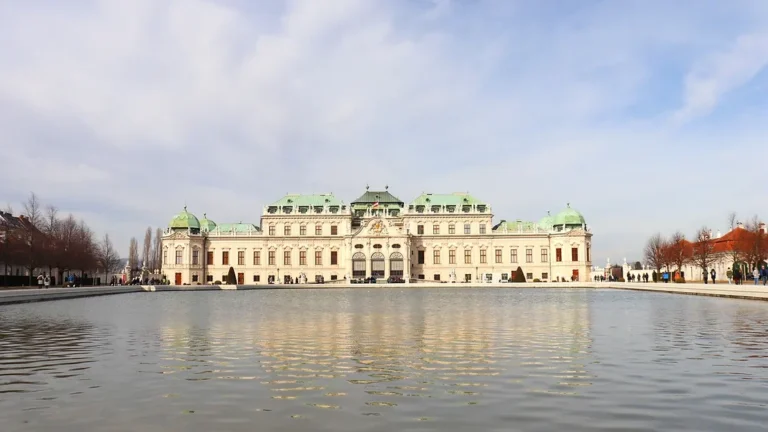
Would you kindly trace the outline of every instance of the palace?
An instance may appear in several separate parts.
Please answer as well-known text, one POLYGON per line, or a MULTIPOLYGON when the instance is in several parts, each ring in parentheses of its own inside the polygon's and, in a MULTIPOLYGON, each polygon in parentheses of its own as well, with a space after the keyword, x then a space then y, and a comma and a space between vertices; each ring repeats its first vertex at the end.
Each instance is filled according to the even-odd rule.
POLYGON ((264 208, 259 225, 248 223, 214 223, 205 213, 201 220, 185 209, 172 219, 162 238, 162 273, 174 284, 218 284, 222 283, 253 284, 295 281, 305 283, 359 280, 373 277, 382 281, 498 282, 507 280, 520 266, 529 281, 587 281, 590 273, 592 235, 583 216, 569 205, 555 216, 547 215, 537 222, 501 220, 494 225, 491 206, 467 193, 435 194, 425 192, 407 204, 391 194, 386 186, 384 191, 370 191, 366 186, 366 192, 348 205, 331 194, 306 195, 290 194, 264 208))

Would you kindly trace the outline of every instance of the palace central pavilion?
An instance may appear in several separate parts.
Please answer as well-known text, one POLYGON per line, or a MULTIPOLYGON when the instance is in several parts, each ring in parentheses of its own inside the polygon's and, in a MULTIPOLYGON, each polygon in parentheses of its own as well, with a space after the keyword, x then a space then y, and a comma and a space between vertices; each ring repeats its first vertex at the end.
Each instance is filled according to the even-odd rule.
POLYGON ((205 214, 199 219, 185 209, 173 218, 163 236, 162 272, 169 280, 176 285, 235 282, 239 284, 260 284, 274 282, 348 281, 374 277, 378 280, 469 282, 505 282, 520 266, 528 281, 587 280, 591 264, 591 235, 583 215, 568 206, 554 216, 548 215, 537 222, 502 220, 494 225, 491 206, 467 193, 435 194, 425 192, 407 204, 388 191, 367 191, 348 205, 331 194, 306 195, 290 194, 265 207, 259 225, 248 223, 216 223, 205 214))

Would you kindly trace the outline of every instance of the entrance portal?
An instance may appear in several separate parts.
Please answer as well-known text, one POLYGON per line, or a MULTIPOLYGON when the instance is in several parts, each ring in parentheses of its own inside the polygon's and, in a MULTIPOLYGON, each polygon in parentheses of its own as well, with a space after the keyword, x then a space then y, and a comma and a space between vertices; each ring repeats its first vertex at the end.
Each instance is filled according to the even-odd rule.
POLYGON ((378 278, 385 278, 385 258, 383 254, 379 252, 375 252, 371 257, 371 276, 378 278))
POLYGON ((403 255, 399 252, 393 252, 390 256, 390 277, 395 277, 403 279, 404 274, 404 264, 403 255))
POLYGON ((175 273, 175 285, 181 285, 182 283, 182 274, 180 273, 175 273))
POLYGON ((366 260, 365 255, 361 252, 356 252, 352 257, 352 277, 357 278, 362 278, 366 277, 366 260))

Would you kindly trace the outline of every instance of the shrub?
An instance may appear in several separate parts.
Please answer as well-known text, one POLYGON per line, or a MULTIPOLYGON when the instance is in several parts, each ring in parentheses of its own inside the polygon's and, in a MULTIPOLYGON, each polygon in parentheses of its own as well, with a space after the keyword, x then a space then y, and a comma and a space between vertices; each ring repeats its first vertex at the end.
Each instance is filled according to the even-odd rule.
POLYGON ((616 281, 621 282, 626 282, 626 280, 622 277, 621 277, 616 281))
POLYGON ((221 281, 217 280, 215 282, 214 280, 214 285, 220 285, 222 284, 221 281))
POLYGON ((511 275, 510 281, 514 283, 525 283, 526 281, 525 275, 521 267, 518 267, 516 271, 511 275))
POLYGON ((533 279, 533 282, 541 282, 541 280, 537 278, 533 279))
POLYGON ((685 278, 683 277, 679 277, 677 278, 676 278, 674 282, 677 283, 686 283, 685 278))
POLYGON ((226 283, 230 285, 234 285, 237 284, 237 280, 234 269, 233 267, 230 267, 227 277, 226 283))

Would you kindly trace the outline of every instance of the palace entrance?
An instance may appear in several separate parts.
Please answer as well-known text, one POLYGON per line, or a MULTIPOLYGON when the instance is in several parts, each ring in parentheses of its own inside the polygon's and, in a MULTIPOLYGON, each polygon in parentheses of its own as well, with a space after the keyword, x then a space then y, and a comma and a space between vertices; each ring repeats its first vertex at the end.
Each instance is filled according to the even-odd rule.
POLYGON ((404 264, 403 255, 399 252, 393 252, 390 256, 390 277, 396 277, 403 278, 404 274, 404 264))
POLYGON ((361 252, 356 252, 352 257, 352 277, 357 278, 366 278, 366 259, 365 255, 361 252))
POLYGON ((375 252, 371 257, 371 276, 378 278, 385 278, 385 256, 379 252, 375 252))

